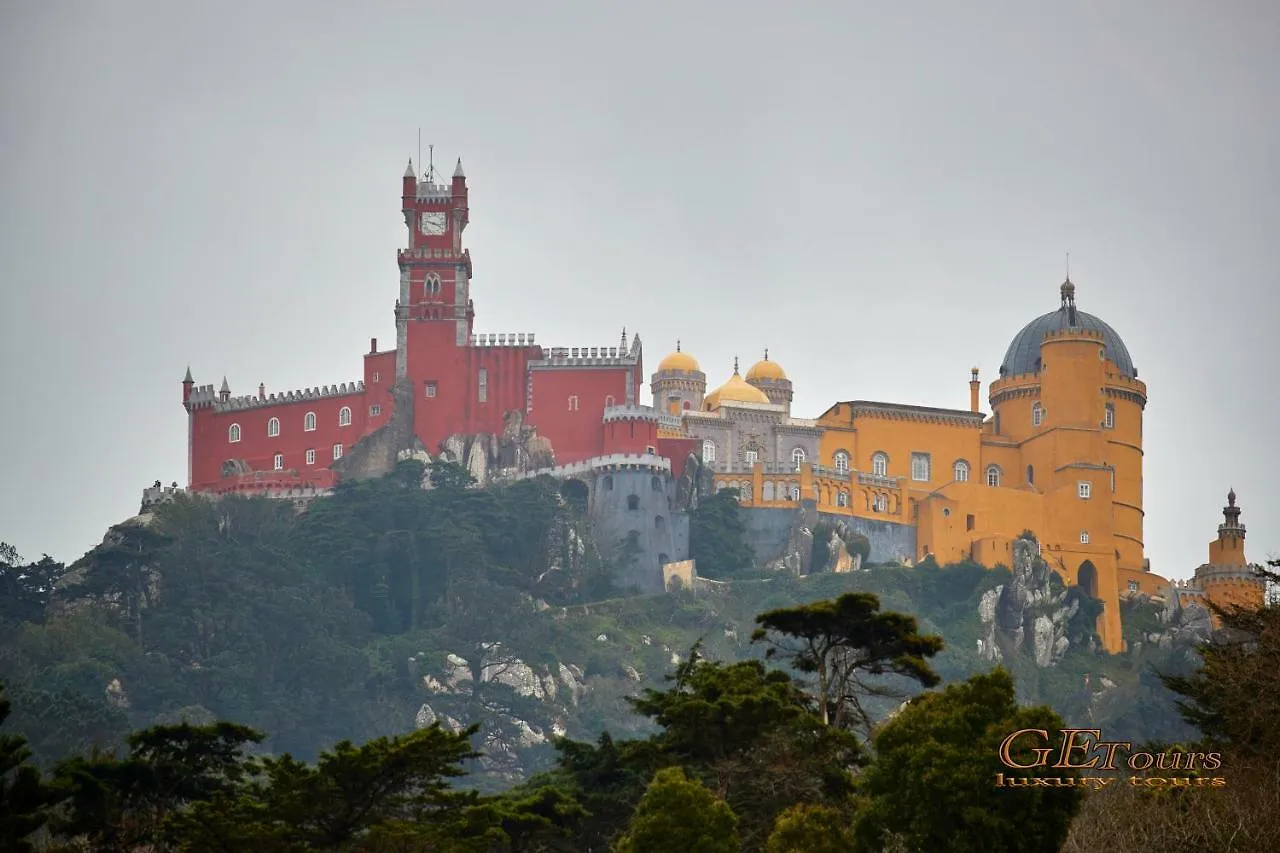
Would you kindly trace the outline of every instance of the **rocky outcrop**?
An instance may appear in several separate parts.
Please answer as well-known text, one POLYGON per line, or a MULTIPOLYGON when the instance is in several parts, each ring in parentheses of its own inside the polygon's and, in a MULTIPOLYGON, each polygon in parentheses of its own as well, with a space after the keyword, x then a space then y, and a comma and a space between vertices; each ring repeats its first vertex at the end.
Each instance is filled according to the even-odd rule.
POLYGON ((391 416, 384 425, 361 439, 330 467, 342 479, 365 479, 383 476, 393 470, 402 451, 423 450, 413 430, 414 400, 412 382, 402 378, 391 389, 393 408, 391 416))
POLYGON ((538 435, 535 427, 525 423, 523 412, 512 410, 505 414, 502 434, 454 434, 444 441, 441 447, 441 458, 464 465, 479 484, 555 466, 554 451, 549 440, 538 435))
POLYGON ((1060 661, 1070 647, 1069 623, 1079 610, 1079 602, 1069 589, 1054 578, 1052 570, 1040 557, 1036 543, 1025 538, 1014 541, 1012 576, 1009 582, 987 591, 980 600, 978 610, 984 634, 977 642, 979 657, 998 662, 1015 651, 1022 651, 1040 667, 1052 666, 1060 661))

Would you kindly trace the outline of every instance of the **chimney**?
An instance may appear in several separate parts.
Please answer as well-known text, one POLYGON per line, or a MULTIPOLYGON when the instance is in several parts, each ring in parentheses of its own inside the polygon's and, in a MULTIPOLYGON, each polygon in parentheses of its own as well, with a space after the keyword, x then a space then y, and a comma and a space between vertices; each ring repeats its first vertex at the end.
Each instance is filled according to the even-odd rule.
POLYGON ((265 391, 265 384, 260 382, 259 391, 259 400, 265 400, 266 396, 265 391))
POLYGON ((377 341, 376 337, 371 337, 370 348, 370 353, 373 354, 377 352, 377 341))
POLYGON ((979 369, 975 367, 971 369, 970 392, 970 410, 975 413, 980 411, 980 392, 979 369))

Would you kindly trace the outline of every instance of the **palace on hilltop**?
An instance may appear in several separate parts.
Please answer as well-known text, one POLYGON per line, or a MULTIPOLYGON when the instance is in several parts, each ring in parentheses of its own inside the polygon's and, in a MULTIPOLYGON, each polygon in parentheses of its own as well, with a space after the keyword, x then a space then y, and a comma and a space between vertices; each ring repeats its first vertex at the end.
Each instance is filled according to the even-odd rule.
MULTIPOLYGON (((476 332, 472 259, 461 238, 470 221, 469 190, 460 159, 447 184, 432 167, 419 177, 411 161, 403 177, 401 199, 408 244, 397 252, 399 286, 394 301, 395 345, 383 350, 373 338, 359 379, 296 390, 233 395, 229 381, 197 386, 189 369, 181 386, 189 433, 188 480, 192 492, 264 494, 298 500, 325 493, 340 480, 382 474, 407 454, 454 458, 482 479, 545 473, 579 485, 599 528, 611 537, 633 537, 643 554, 630 580, 643 592, 663 589, 663 567, 687 559, 690 481, 695 475, 711 489, 737 488, 758 554, 782 548, 798 519, 838 521, 871 541, 872 561, 975 560, 986 565, 1011 564, 1013 540, 1029 529, 1059 576, 1105 602, 1098 630, 1108 650, 1122 648, 1119 599, 1131 593, 1171 596, 1172 584, 1150 571, 1143 549, 1143 418, 1148 392, 1122 339, 1110 325, 1077 307, 1076 286, 1068 279, 1058 289, 1057 307, 1031 321, 1015 335, 987 395, 990 413, 983 413, 979 370, 970 371, 968 410, 860 400, 838 400, 813 419, 792 416, 792 381, 770 354, 708 391, 706 373, 680 342, 649 377, 652 405, 642 404, 643 358, 638 334, 604 346, 543 346, 532 333, 476 332)), ((1190 586, 1177 586, 1179 600, 1244 589, 1243 533, 1233 493, 1218 543, 1190 586)))

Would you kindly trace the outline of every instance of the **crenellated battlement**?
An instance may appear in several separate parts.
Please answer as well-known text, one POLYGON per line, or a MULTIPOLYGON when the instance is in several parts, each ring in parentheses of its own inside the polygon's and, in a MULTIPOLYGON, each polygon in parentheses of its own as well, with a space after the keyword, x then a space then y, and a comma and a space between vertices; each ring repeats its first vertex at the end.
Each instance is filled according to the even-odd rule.
POLYGON ((279 393, 274 393, 264 396, 247 395, 217 402, 214 406, 214 411, 223 412, 271 406, 324 398, 364 394, 365 388, 362 380, 330 386, 324 386, 279 393))
POLYGON ((423 181, 418 181, 416 185, 416 198, 419 200, 431 201, 452 200, 453 196, 451 184, 438 184, 433 182, 423 181))
POLYGON ((147 512, 160 504, 172 502, 178 495, 185 494, 186 490, 182 488, 175 482, 170 486, 165 486, 158 480, 151 486, 143 489, 141 501, 141 512, 147 512))
POLYGON ((544 475, 559 479, 599 472, 638 471, 671 474, 671 460, 654 454, 611 454, 591 458, 574 463, 531 471, 520 474, 514 479, 528 479, 544 475))
POLYGON ((636 362, 637 356, 619 347, 555 347, 544 350, 544 359, 530 363, 532 367, 607 366, 633 366, 636 362))
POLYGON ((468 263, 470 262, 469 248, 458 251, 451 247, 424 247, 398 249, 397 254, 398 260, 456 259, 468 263))
POLYGON ((471 347, 486 347, 535 346, 535 333, 490 333, 471 335, 470 342, 471 347))
POLYGON ((617 405, 605 407, 601 422, 607 423, 618 421, 644 421, 661 423, 662 416, 654 407, 635 405, 617 405))

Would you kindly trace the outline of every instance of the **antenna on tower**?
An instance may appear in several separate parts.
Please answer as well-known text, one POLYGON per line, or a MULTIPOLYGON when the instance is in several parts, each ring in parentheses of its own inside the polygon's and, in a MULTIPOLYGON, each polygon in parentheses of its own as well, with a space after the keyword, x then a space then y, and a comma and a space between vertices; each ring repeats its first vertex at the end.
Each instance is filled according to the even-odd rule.
POLYGON ((435 176, 433 162, 433 152, 434 146, 429 144, 428 147, 428 156, 429 164, 425 181, 430 184, 435 184, 435 176))
POLYGON ((1065 252, 1066 279, 1069 280, 1069 264, 1070 252, 1065 252))
POLYGON ((420 167, 422 158, 421 155, 422 142, 421 139, 421 129, 419 126, 418 133, 418 162, 420 167))

